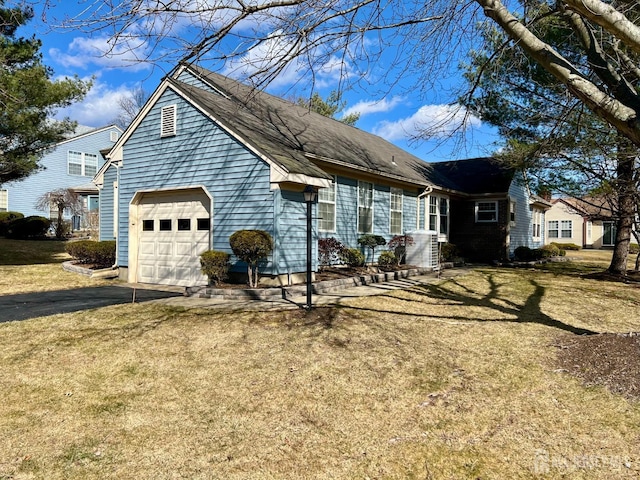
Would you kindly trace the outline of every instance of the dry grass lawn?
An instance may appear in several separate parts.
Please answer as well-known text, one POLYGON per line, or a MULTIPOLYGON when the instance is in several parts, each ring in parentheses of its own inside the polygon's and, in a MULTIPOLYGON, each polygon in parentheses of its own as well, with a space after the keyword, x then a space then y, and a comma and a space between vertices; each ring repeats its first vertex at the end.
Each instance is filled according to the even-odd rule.
POLYGON ((484 269, 442 283, 355 300, 345 306, 315 310, 309 314, 297 311, 224 313, 147 304, 124 305, 0 325, 0 432, 0 479, 96 479, 115 478, 170 479, 529 479, 588 479, 639 478, 640 404, 598 387, 587 387, 556 367, 557 337, 566 333, 639 331, 640 290, 632 286, 582 279, 565 264, 564 271, 484 269))

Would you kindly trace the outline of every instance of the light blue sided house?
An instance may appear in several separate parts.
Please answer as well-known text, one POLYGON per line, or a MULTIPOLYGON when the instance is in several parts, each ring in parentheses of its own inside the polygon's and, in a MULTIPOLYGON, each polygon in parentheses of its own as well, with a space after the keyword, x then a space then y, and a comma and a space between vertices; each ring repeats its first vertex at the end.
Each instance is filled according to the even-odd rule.
MULTIPOLYGON (((134 121, 118 141, 94 180, 100 191, 100 238, 117 240, 117 261, 122 279, 132 282, 193 286, 207 283, 200 272, 199 255, 208 248, 230 252, 229 236, 240 229, 264 229, 274 237, 274 252, 261 268, 261 274, 285 284, 306 270, 306 209, 302 190, 308 185, 319 191, 318 203, 314 207, 314 236, 334 237, 351 247, 357 247, 358 236, 369 232, 390 239, 395 235, 423 230, 430 236, 429 249, 448 239, 451 222, 450 198, 472 198, 431 165, 380 138, 254 89, 230 79, 192 65, 181 65, 161 83, 134 121)), ((233 268, 240 273, 246 268, 232 257, 233 268)))
MULTIPOLYGON (((98 209, 99 193, 92 180, 97 171, 103 166, 105 159, 101 152, 110 150, 123 132, 115 125, 98 128, 79 126, 74 133, 51 148, 40 160, 41 170, 22 180, 0 186, 0 211, 17 211, 27 216, 38 215, 50 218, 57 218, 57 210, 39 210, 35 205, 39 197, 54 190, 66 188, 72 189, 80 195, 84 210, 74 217, 74 229, 84 228, 86 219, 83 213, 98 209)), ((71 218, 67 211, 66 218, 71 218)))

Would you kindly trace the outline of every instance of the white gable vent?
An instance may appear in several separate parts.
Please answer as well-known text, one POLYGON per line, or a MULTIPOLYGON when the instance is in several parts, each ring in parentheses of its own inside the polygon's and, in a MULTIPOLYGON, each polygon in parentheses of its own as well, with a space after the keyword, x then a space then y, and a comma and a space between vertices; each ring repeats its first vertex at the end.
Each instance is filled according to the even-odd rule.
POLYGON ((161 137, 173 136, 176 135, 176 127, 177 123, 176 118, 177 107, 175 104, 168 106, 162 107, 161 112, 161 137))

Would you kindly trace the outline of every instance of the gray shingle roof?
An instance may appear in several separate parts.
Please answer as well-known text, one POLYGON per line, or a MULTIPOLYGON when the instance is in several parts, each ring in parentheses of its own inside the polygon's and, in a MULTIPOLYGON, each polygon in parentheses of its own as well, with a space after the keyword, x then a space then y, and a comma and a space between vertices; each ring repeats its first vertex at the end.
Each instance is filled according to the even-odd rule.
POLYGON ((428 163, 377 136, 316 113, 290 102, 263 92, 223 76, 195 66, 188 66, 191 70, 224 95, 217 95, 173 79, 169 81, 182 90, 223 124, 240 135, 248 143, 258 149, 292 173, 298 173, 326 178, 326 173, 318 166, 326 162, 396 179, 422 186, 431 185, 446 185, 451 183, 428 163))
POLYGON ((477 194, 502 193, 508 192, 511 183, 515 174, 515 170, 499 163, 496 159, 489 157, 433 163, 434 169, 444 177, 448 183, 446 187, 472 195, 477 194))

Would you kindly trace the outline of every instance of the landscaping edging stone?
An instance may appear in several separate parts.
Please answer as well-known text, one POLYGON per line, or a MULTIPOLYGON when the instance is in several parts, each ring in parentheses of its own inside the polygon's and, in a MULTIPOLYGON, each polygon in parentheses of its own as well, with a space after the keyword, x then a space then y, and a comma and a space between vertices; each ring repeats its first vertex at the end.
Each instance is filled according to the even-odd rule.
POLYGON ((73 264, 73 261, 67 261, 62 263, 63 270, 71 272, 76 273, 93 278, 105 278, 105 279, 118 277, 119 273, 117 268, 113 268, 97 269, 96 270, 83 267, 73 264))
MULTIPOLYGON (((306 283, 289 286, 248 289, 219 289, 208 287, 188 287, 184 294, 188 296, 196 296, 202 298, 237 300, 245 299, 250 300, 286 299, 296 296, 302 296, 306 294, 306 283)), ((421 275, 434 272, 434 268, 412 268, 412 269, 363 275, 352 277, 316 282, 312 284, 313 294, 328 293, 346 288, 365 285, 369 285, 421 275)))

